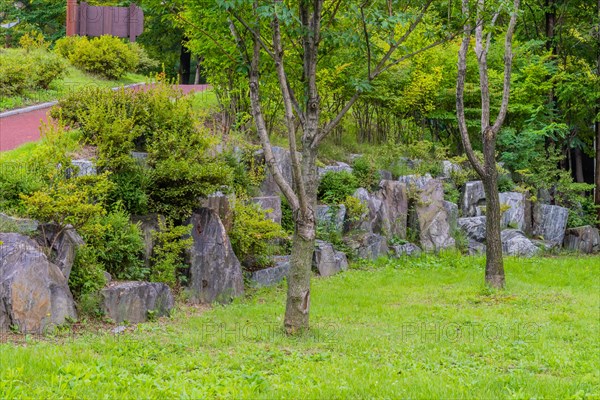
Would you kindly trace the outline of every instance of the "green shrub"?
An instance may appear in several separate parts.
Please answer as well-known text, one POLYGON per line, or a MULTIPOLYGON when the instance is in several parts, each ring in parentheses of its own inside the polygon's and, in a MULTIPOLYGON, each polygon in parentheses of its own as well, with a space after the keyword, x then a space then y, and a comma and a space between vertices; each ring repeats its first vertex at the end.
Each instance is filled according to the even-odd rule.
POLYGON ((327 204, 334 205, 342 203, 346 198, 354 193, 359 186, 358 180, 352 173, 345 171, 336 172, 334 171, 328 171, 322 178, 318 188, 318 199, 327 204))
POLYGON ((371 158, 363 157, 359 157, 353 161, 352 166, 354 175, 357 179, 359 187, 365 188, 369 190, 376 188, 378 186, 381 179, 380 175, 376 168, 375 164, 371 158))
POLYGON ((97 253, 94 248, 88 245, 84 245, 77 249, 75 260, 69 278, 68 284, 76 300, 82 299, 85 295, 90 295, 99 291, 106 283, 103 266, 98 260, 97 253))
POLYGON ((160 65, 158 61, 151 58, 143 47, 139 43, 135 42, 128 43, 128 44, 131 51, 135 53, 138 61, 134 72, 147 74, 154 70, 156 70, 160 65))
POLYGON ((41 50, 37 50, 31 53, 30 62, 30 69, 31 79, 30 84, 35 89, 48 89, 49 85, 55 80, 63 77, 66 68, 66 64, 62 58, 52 53, 41 50))
POLYGON ((148 213, 148 203, 149 201, 148 192, 152 184, 152 180, 151 171, 139 165, 132 165, 130 168, 111 174, 110 179, 115 185, 114 190, 110 191, 108 195, 108 204, 121 204, 127 212, 133 215, 144 215, 148 213))
POLYGON ((281 195, 281 199, 282 219, 281 224, 282 228, 286 233, 291 235, 294 232, 295 226, 293 215, 293 212, 290 205, 285 196, 281 195))
POLYGON ((143 259, 144 243, 139 226, 130 222, 128 214, 122 210, 116 210, 106 215, 98 218, 92 223, 83 226, 80 232, 85 241, 93 250, 96 254, 96 259, 103 267, 108 272, 116 279, 131 280, 143 280, 149 272, 144 267, 143 259))
POLYGON ((170 221, 166 222, 159 218, 159 230, 151 232, 155 243, 152 260, 153 264, 150 279, 154 282, 162 282, 174 287, 177 283, 177 271, 186 267, 185 260, 185 250, 191 247, 194 239, 191 236, 191 225, 176 226, 170 221))
POLYGON ((267 263, 266 259, 271 255, 269 251, 269 241, 276 239, 282 238, 284 234, 280 225, 265 217, 265 211, 258 205, 253 203, 245 204, 241 202, 237 202, 234 207, 234 216, 233 225, 229 235, 234 252, 243 264, 255 267, 257 264, 264 267, 267 263))
POLYGON ((357 222, 361 220, 368 211, 368 206, 359 199, 350 195, 346 197, 343 203, 346 208, 346 220, 351 223, 357 222))
POLYGON ((54 51, 61 56, 66 59, 70 59, 70 56, 74 53, 77 43, 82 40, 87 40, 87 37, 73 36, 66 36, 57 40, 54 45, 54 51))
POLYGON ((28 87, 28 79, 30 73, 28 64, 23 62, 23 57, 18 55, 20 53, 1 51, 0 49, 0 96, 12 96, 20 94, 28 87))
POLYGON ((88 72, 102 76, 109 79, 120 79, 125 73, 134 71, 139 62, 137 54, 121 39, 108 35, 104 35, 93 39, 82 38, 76 41, 73 52, 70 54, 69 59, 74 65, 88 72))

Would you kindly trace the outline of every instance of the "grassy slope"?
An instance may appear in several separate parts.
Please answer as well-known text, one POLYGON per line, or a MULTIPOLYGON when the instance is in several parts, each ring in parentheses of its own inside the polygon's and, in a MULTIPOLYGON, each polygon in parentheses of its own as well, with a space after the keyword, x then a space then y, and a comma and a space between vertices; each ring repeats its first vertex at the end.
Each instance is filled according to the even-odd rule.
POLYGON ((232 305, 190 315, 190 309, 178 311, 170 322, 141 324, 135 332, 122 335, 87 335, 57 343, 32 342, 21 348, 10 344, 0 345, 0 397, 67 398, 275 398, 407 397, 420 398, 581 398, 600 396, 600 344, 598 340, 600 296, 600 258, 580 257, 523 260, 507 259, 508 287, 505 292, 491 293, 482 287, 482 258, 430 257, 409 262, 401 260, 374 269, 352 270, 328 279, 315 279, 313 285, 312 314, 313 331, 302 338, 288 338, 279 331, 286 293, 283 286, 261 290, 232 305))
POLYGON ((0 111, 3 111, 58 99, 70 92, 85 86, 89 86, 93 85, 103 87, 114 87, 147 81, 148 78, 138 74, 129 73, 119 80, 107 80, 93 75, 87 74, 72 66, 69 66, 64 78, 52 82, 48 90, 27 90, 23 95, 19 96, 4 97, 0 98, 0 111))

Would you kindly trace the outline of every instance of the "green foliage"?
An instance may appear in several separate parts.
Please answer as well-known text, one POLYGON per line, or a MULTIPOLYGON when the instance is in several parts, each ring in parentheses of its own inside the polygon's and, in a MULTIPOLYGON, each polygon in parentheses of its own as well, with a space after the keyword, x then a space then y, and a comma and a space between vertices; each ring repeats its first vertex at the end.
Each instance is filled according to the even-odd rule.
POLYGON ((22 94, 27 90, 43 89, 47 89, 52 82, 63 76, 66 66, 63 60, 59 57, 42 49, 35 49, 31 51, 27 51, 21 49, 9 50, 0 50, 0 80, 0 96, 12 96, 22 94))
POLYGON ((129 46, 120 39, 109 35, 104 35, 96 38, 89 39, 86 37, 81 37, 75 41, 74 47, 72 52, 69 56, 69 60, 76 66, 87 72, 99 75, 108 79, 117 79, 123 76, 127 72, 134 72, 139 62, 138 54, 132 50, 129 46))
POLYGON ((265 211, 258 204, 252 203, 245 204, 239 200, 234 206, 233 211, 234 220, 232 228, 229 235, 234 252, 238 258, 246 264, 251 263, 258 263, 259 266, 264 266, 266 262, 266 258, 273 254, 269 254, 269 241, 282 238, 284 234, 280 225, 265 217, 265 211))
POLYGON ((54 51, 65 59, 69 59, 74 52, 77 44, 82 39, 78 36, 66 36, 57 40, 54 45, 54 51))
POLYGON ((321 179, 318 189, 318 199, 326 204, 335 205, 342 203, 347 197, 352 195, 359 187, 359 181, 353 174, 347 171, 342 171, 338 172, 332 171, 328 171, 321 179))
POLYGON ((194 242, 191 236, 191 225, 176 226, 170 221, 166 222, 159 218, 159 229, 152 232, 153 238, 155 245, 153 249, 152 264, 152 269, 150 277, 151 281, 156 282, 163 282, 174 288, 177 283, 177 271, 185 267, 185 250, 190 248, 194 242))
POLYGON ((352 172, 357 179, 359 187, 365 188, 368 190, 372 190, 378 186, 381 178, 379 173, 376 168, 376 166, 372 158, 368 158, 363 156, 358 158, 353 161, 352 166, 353 171, 352 172))
POLYGON ((91 247, 95 253, 96 259, 114 278, 124 280, 143 280, 149 272, 144 267, 142 259, 144 248, 144 244, 139 226, 130 222, 128 214, 120 208, 104 216, 100 216, 84 226, 79 231, 87 245, 91 247))
POLYGON ((359 199, 350 195, 346 197, 343 203, 346 208, 346 221, 353 223, 361 220, 368 211, 368 206, 359 199))
POLYGON ((245 195, 251 196, 256 193, 265 176, 265 165, 257 160, 255 153, 260 146, 251 145, 247 143, 242 143, 241 151, 230 151, 224 154, 223 158, 233 173, 233 188, 236 194, 244 196, 245 195))
POLYGON ((35 49, 47 50, 50 44, 50 43, 46 42, 43 34, 39 32, 33 31, 26 33, 19 39, 19 43, 20 47, 24 49, 28 52, 35 49))
POLYGON ((281 225, 283 230, 289 235, 293 233, 295 229, 295 224, 292 210, 290 205, 285 196, 281 195, 281 200, 282 218, 281 225))
POLYGON ((108 197, 108 204, 121 204, 127 212, 133 215, 144 215, 148 213, 149 204, 149 198, 148 193, 152 184, 152 176, 150 170, 140 165, 132 164, 129 168, 116 172, 110 175, 110 180, 115 184, 114 189, 109 192, 108 197))
POLYGON ((68 284, 76 300, 83 298, 87 295, 92 295, 100 290, 106 284, 106 280, 102 264, 98 261, 97 253, 95 249, 89 245, 84 245, 77 248, 76 256, 70 276, 68 284))
POLYGON ((138 73, 147 74, 159 67, 159 62, 156 60, 150 57, 143 46, 136 42, 129 42, 129 47, 132 52, 135 53, 138 61, 135 70, 138 73))

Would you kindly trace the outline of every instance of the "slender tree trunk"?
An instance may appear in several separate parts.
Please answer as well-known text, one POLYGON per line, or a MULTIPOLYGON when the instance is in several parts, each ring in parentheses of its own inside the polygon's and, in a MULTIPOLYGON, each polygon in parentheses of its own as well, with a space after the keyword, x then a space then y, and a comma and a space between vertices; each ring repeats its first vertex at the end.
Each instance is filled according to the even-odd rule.
POLYGON ((503 265, 501 234, 501 213, 498 189, 498 175, 495 160, 495 141, 488 138, 484 140, 484 166, 485 174, 482 178, 486 197, 486 261, 485 280, 488 285, 497 288, 502 288, 505 284, 505 277, 503 265))
POLYGON ((576 147, 574 150, 575 176, 576 182, 580 183, 584 183, 583 165, 581 164, 583 163, 582 156, 582 152, 580 148, 576 147))
POLYGON ((191 52, 187 48, 183 42, 181 46, 180 56, 179 79, 179 84, 189 84, 190 79, 191 57, 191 52))

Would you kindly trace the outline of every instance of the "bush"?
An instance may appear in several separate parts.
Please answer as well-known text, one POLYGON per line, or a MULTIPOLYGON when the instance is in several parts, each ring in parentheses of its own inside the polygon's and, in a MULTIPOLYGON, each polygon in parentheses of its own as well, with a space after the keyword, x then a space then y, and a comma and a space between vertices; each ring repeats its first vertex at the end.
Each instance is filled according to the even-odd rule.
POLYGON ((381 178, 379 173, 376 168, 375 164, 372 160, 365 157, 359 157, 353 161, 352 167, 354 175, 357 179, 359 187, 365 188, 369 190, 376 188, 379 184, 381 178))
POLYGON ((334 171, 328 171, 322 178, 318 188, 318 199, 327 204, 334 205, 342 203, 347 197, 352 195, 359 187, 359 183, 356 177, 352 173, 345 171, 336 172, 334 171))
POLYGON ((104 35, 93 39, 81 38, 75 42, 73 51, 68 58, 73 64, 87 72, 94 73, 109 79, 120 79, 125 73, 134 71, 139 61, 137 54, 124 42, 120 39, 109 35, 104 35))
POLYGON ((153 59, 148 55, 146 51, 139 43, 135 42, 130 42, 128 44, 131 51, 137 55, 138 62, 135 68, 135 72, 147 74, 159 67, 159 62, 153 59))
POLYGON ((28 87, 28 78, 30 73, 28 70, 28 65, 23 62, 23 58, 14 52, 10 52, 0 51, 0 65, 2 66, 0 69, 0 96, 12 96, 20 94, 28 87))
POLYGON ((70 59, 70 56, 74 53, 77 43, 82 40, 87 40, 87 38, 78 36, 66 36, 61 38, 56 41, 54 47, 54 51, 61 56, 66 59, 70 59))
POLYGON ((32 53, 31 62, 31 67, 30 71, 32 80, 31 85, 37 89, 48 89, 49 85, 55 80, 64 76, 64 72, 66 68, 66 63, 58 56, 52 53, 46 51, 38 50, 32 53))
POLYGON ((85 225, 80 232, 85 241, 94 251, 98 262, 116 279, 131 280, 143 280, 150 272, 144 268, 143 260, 144 244, 139 226, 131 223, 128 214, 121 209, 113 211, 105 216, 98 218, 92 223, 85 225))
POLYGON ((77 249, 75 260, 69 278, 68 284, 76 300, 79 300, 86 297, 86 295, 92 295, 100 290, 106 283, 103 266, 97 259, 97 253, 94 248, 88 245, 84 245, 77 249))
POLYGON ((245 204, 241 202, 237 202, 234 207, 234 217, 232 229, 229 235, 234 252, 243 264, 251 268, 260 267, 265 267, 268 263, 268 256, 272 255, 269 248, 269 242, 284 236, 281 226, 265 217, 265 211, 258 205, 253 203, 245 204))
POLYGON ((152 232, 155 243, 152 260, 153 264, 150 279, 154 282, 162 282, 174 287, 177 283, 177 271, 186 267, 185 260, 185 250, 189 248, 193 242, 191 235, 191 225, 175 226, 171 221, 165 222, 159 218, 159 230, 152 232))

